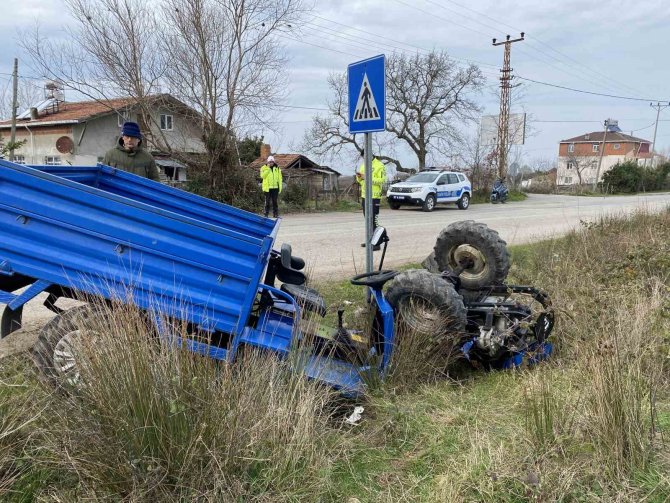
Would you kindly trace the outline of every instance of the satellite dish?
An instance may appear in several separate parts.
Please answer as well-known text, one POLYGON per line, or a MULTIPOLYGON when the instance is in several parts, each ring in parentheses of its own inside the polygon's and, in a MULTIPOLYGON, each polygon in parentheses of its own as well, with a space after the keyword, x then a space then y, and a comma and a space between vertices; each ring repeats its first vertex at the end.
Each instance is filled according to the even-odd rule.
POLYGON ((74 147, 73 140, 68 136, 61 136, 56 142, 56 148, 60 154, 67 154, 72 152, 74 147))

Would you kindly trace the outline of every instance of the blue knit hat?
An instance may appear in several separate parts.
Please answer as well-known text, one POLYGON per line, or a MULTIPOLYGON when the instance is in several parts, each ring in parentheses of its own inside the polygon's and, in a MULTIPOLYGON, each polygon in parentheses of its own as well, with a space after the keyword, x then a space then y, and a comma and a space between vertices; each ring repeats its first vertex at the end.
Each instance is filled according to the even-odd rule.
POLYGON ((124 123, 122 128, 121 135, 131 137, 138 138, 142 137, 139 125, 135 122, 129 122, 124 123))

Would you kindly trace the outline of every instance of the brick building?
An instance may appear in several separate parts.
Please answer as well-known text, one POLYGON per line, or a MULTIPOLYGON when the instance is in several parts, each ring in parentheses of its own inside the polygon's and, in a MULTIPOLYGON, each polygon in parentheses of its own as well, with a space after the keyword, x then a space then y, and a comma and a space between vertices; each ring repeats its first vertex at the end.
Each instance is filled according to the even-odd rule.
POLYGON ((650 163, 652 158, 650 141, 622 133, 618 126, 614 125, 608 128, 603 151, 604 131, 592 132, 561 141, 559 145, 557 180, 557 186, 566 186, 584 184, 591 184, 595 181, 599 160, 602 153, 602 159, 598 182, 602 181, 603 175, 615 165, 630 160, 640 163, 650 163))

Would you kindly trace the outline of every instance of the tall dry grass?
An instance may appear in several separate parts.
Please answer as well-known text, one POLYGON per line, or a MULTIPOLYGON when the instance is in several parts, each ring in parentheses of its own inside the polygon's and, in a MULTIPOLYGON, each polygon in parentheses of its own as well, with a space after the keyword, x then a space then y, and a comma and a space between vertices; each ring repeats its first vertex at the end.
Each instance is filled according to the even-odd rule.
POLYGON ((336 450, 329 442, 332 427, 325 407, 333 392, 318 383, 308 381, 271 355, 248 350, 235 365, 218 363, 146 335, 146 317, 131 305, 91 304, 93 313, 81 327, 83 337, 77 347, 81 382, 77 389, 68 393, 53 393, 41 434, 44 440, 43 451, 51 467, 76 478, 81 498, 119 497, 129 501, 221 501, 263 499, 318 498, 327 488, 322 474, 336 450))
POLYGON ((584 224, 582 231, 571 234, 566 239, 546 242, 535 249, 522 270, 514 269, 513 274, 524 281, 541 285, 550 291, 559 314, 555 339, 562 370, 554 385, 551 381, 556 372, 546 373, 540 368, 529 380, 525 406, 527 436, 538 446, 536 451, 541 457, 556 448, 567 449, 588 446, 611 480, 621 480, 646 469, 660 442, 656 434, 655 408, 659 397, 668 396, 667 355, 670 327, 667 317, 670 287, 670 213, 655 215, 640 213, 630 218, 609 217, 592 224, 584 224))

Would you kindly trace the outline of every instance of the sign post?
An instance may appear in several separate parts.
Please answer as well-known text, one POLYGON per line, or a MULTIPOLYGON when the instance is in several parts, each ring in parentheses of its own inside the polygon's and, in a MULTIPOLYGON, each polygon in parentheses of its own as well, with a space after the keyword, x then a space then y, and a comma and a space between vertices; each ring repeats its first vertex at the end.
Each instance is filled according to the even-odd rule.
POLYGON ((385 55, 380 55, 365 60, 350 64, 348 68, 349 129, 350 134, 365 133, 364 161, 365 171, 365 225, 366 263, 366 273, 372 272, 373 266, 373 260, 371 240, 373 233, 372 173, 372 141, 371 132, 385 131, 385 55))

